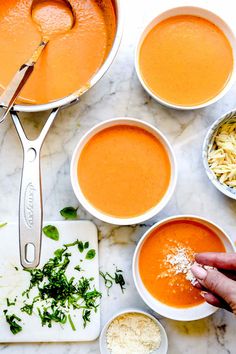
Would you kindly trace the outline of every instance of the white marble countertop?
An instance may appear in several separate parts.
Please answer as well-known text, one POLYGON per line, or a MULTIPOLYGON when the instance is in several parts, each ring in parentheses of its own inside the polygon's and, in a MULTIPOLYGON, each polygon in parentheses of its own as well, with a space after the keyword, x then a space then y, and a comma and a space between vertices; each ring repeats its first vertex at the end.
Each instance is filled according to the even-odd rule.
MULTIPOLYGON (((134 117, 146 120, 159 128, 169 139, 173 145, 177 158, 179 173, 177 188, 173 198, 164 210, 157 216, 156 220, 176 214, 194 214, 206 217, 216 222, 227 231, 232 238, 236 241, 236 202, 222 195, 209 182, 203 168, 201 158, 201 148, 204 136, 211 123, 222 114, 236 106, 236 86, 219 102, 205 109, 189 112, 174 111, 160 106, 144 92, 137 79, 134 67, 134 48, 146 20, 162 9, 168 6, 182 4, 204 5, 218 12, 227 19, 236 30, 235 12, 232 7, 236 7, 235 0, 198 0, 192 1, 166 0, 122 0, 126 14, 126 20, 123 40, 117 57, 111 68, 102 80, 85 95, 81 99, 80 103, 60 113, 47 138, 42 153, 42 167, 44 214, 45 220, 60 220, 59 210, 68 205, 78 205, 70 184, 69 168, 72 152, 80 137, 93 125, 108 118, 122 116, 134 117)), ((109 269, 114 263, 124 271, 127 284, 124 296, 118 289, 112 289, 108 298, 105 291, 101 306, 102 310, 102 324, 120 309, 128 307, 146 308, 135 289, 131 274, 131 260, 136 243, 148 226, 144 225, 125 227, 114 227, 95 220, 100 232, 100 264, 102 269, 109 269)), ((193 322, 176 322, 171 320, 161 319, 169 338, 169 354, 236 354, 235 338, 236 318, 224 311, 218 311, 213 317, 193 322)), ((9 119, 0 128, 0 158, 1 162, 0 175, 0 219, 4 221, 17 221, 18 201, 22 156, 21 146, 13 126, 9 119)), ((35 353, 60 354, 99 354, 98 341, 90 343, 64 344, 40 344, 0 345, 0 352, 6 354, 31 354, 35 353)), ((39 132, 39 126, 43 113, 34 115, 27 115, 23 125, 35 135, 39 132)), ((93 219, 80 208, 79 212, 80 218, 93 219)))

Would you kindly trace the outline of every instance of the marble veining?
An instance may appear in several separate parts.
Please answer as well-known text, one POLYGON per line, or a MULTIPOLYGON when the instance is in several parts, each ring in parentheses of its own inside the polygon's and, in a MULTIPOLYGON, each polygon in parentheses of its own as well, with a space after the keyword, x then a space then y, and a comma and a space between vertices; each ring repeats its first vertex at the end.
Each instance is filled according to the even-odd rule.
MULTIPOLYGON (((101 305, 103 324, 118 310, 128 307, 146 308, 135 289, 131 273, 131 262, 135 245, 141 236, 154 221, 176 214, 194 214, 209 218, 217 223, 228 232, 232 239, 236 240, 236 202, 224 196, 213 187, 205 174, 201 158, 202 143, 207 130, 214 120, 236 106, 236 84, 226 96, 217 103, 207 108, 194 111, 185 112, 168 109, 158 104, 145 93, 137 79, 134 67, 134 52, 136 43, 146 20, 152 18, 155 13, 170 6, 183 5, 203 5, 216 11, 227 19, 236 31, 235 10, 235 0, 197 0, 193 1, 167 0, 121 0, 126 16, 124 35, 119 52, 111 68, 99 83, 80 99, 78 104, 60 112, 46 139, 42 152, 42 169, 44 212, 44 220, 60 220, 59 210, 68 205, 78 206, 70 183, 69 170, 71 155, 80 137, 95 124, 108 118, 126 116, 139 118, 155 125, 164 133, 173 145, 176 154, 179 171, 177 187, 174 196, 167 206, 154 220, 142 225, 123 227, 112 226, 94 219, 80 207, 78 212, 80 218, 93 220, 99 228, 100 250, 100 266, 103 271, 109 270, 115 264, 124 270, 127 283, 124 294, 117 288, 111 289, 109 298, 101 282, 101 288, 104 294, 101 305)), ((165 319, 160 319, 167 331, 169 342, 169 354, 236 354, 235 338, 236 318, 224 311, 218 311, 214 316, 194 322, 178 322, 165 319)), ((19 139, 9 118, 0 128, 0 194, 1 198, 0 209, 0 220, 5 221, 17 221, 17 216, 20 178, 22 159, 22 152, 19 139)), ((35 354, 40 353, 55 354, 99 354, 98 341, 87 343, 63 344, 42 344, 0 345, 0 352, 7 354, 35 354)), ((46 114, 24 114, 24 125, 30 136, 36 136, 40 129, 41 121, 46 114)))

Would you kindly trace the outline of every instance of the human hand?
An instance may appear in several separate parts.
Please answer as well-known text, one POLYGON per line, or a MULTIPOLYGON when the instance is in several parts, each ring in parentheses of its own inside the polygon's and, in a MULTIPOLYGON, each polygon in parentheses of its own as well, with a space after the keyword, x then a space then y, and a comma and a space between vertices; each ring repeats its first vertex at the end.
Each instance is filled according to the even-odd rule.
POLYGON ((210 266, 218 269, 206 269, 194 264, 191 268, 192 273, 196 278, 198 282, 195 286, 203 291, 202 294, 205 300, 210 304, 217 307, 223 308, 234 313, 236 316, 236 254, 222 253, 218 253, 210 252, 208 253, 200 253, 195 256, 196 262, 204 266, 210 266))

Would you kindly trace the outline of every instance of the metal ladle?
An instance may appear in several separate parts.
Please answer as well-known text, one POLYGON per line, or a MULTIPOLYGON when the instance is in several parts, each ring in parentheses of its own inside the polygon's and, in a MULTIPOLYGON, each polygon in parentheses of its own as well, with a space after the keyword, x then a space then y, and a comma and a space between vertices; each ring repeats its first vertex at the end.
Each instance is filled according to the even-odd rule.
MULTIPOLYGON (((40 57, 44 49, 48 43, 51 38, 51 33, 46 33, 45 28, 38 22, 36 23, 41 33, 42 39, 40 43, 29 60, 21 66, 12 79, 0 97, 0 123, 2 123, 13 106, 16 99, 27 81, 32 73, 35 65, 40 57)), ((71 24, 70 29, 74 26, 75 22, 75 18, 72 7, 68 0, 54 0, 54 3, 57 3, 64 7, 68 10, 69 9, 71 13, 71 24)), ((33 13, 34 9, 41 4, 46 6, 48 1, 49 0, 33 0, 31 8, 31 14, 34 21, 33 13)), ((62 34, 61 28, 58 27, 58 34, 62 34)), ((56 28, 53 35, 57 35, 56 28)), ((68 31, 68 28, 65 29, 68 31)))

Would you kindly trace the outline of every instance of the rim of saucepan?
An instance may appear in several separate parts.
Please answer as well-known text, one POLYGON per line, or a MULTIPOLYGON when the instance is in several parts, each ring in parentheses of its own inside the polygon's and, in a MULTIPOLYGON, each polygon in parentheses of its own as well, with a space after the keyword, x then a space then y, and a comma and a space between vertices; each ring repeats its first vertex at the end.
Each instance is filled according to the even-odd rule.
POLYGON ((140 223, 150 219, 161 211, 169 201, 173 195, 177 179, 177 167, 174 152, 166 137, 154 126, 148 123, 135 118, 118 117, 120 118, 113 118, 102 122, 91 128, 79 141, 73 153, 70 170, 72 187, 77 198, 80 203, 91 215, 107 223, 118 225, 131 225, 140 223), (155 136, 163 145, 168 155, 171 166, 171 171, 170 182, 167 190, 160 202, 151 209, 140 215, 134 217, 122 218, 108 215, 97 209, 86 199, 79 185, 77 171, 77 166, 80 155, 87 142, 97 133, 109 127, 122 124, 140 127, 146 130, 155 136))
POLYGON ((218 308, 212 306, 205 302, 199 305, 191 307, 185 308, 177 308, 169 306, 159 301, 152 296, 145 287, 141 279, 139 272, 139 257, 140 251, 145 241, 150 235, 153 231, 163 225, 173 221, 180 220, 192 220, 200 223, 206 226, 212 230, 216 233, 223 243, 225 247, 227 252, 235 252, 235 247, 232 241, 225 231, 220 227, 212 221, 202 217, 195 215, 177 215, 175 216, 169 217, 162 220, 153 225, 150 229, 146 231, 140 240, 136 247, 133 258, 132 269, 133 277, 136 288, 139 294, 143 300, 152 310, 161 315, 165 317, 173 320, 184 321, 191 321, 201 319, 207 317, 212 314, 216 312, 218 308))
POLYGON ((179 110, 193 110, 206 107, 216 102, 224 96, 230 89, 233 85, 236 80, 236 37, 234 32, 232 29, 224 19, 214 12, 204 8, 195 6, 179 6, 167 10, 158 14, 146 25, 139 38, 138 43, 136 46, 135 55, 135 67, 137 75, 141 84, 148 94, 158 102, 167 107, 179 110), (234 62, 233 63, 233 68, 231 76, 223 89, 216 96, 209 100, 201 104, 197 105, 189 106, 183 105, 179 105, 169 102, 155 94, 148 86, 143 79, 142 74, 139 63, 139 54, 142 43, 145 38, 147 33, 157 24, 166 19, 178 15, 193 15, 201 17, 208 20, 213 23, 222 30, 228 40, 230 44, 232 49, 234 62))
POLYGON ((132 313, 136 313, 144 315, 150 318, 156 323, 160 330, 161 340, 161 344, 159 348, 152 352, 152 354, 166 354, 168 350, 168 338, 165 329, 158 319, 154 316, 148 312, 140 309, 134 308, 127 308, 113 315, 104 325, 99 338, 99 342, 100 350, 101 354, 110 354, 110 352, 108 348, 107 347, 106 339, 106 335, 109 325, 118 317, 127 314, 132 313))
POLYGON ((97 72, 91 79, 87 86, 83 88, 76 93, 76 92, 64 97, 48 103, 42 104, 34 104, 36 105, 28 104, 14 104, 14 110, 20 112, 39 112, 49 110, 60 107, 65 107, 77 102, 81 96, 97 83, 104 75, 107 71, 111 65, 115 58, 119 48, 121 42, 123 31, 124 16, 122 8, 122 0, 115 0, 113 1, 116 13, 117 21, 117 28, 115 37, 113 45, 108 55, 103 64, 97 72))
POLYGON ((213 142, 217 133, 217 132, 222 125, 228 121, 229 121, 234 118, 236 118, 236 109, 230 111, 226 113, 214 122, 209 129, 207 133, 203 143, 202 154, 203 164, 207 175, 209 179, 216 188, 225 195, 235 200, 236 200, 236 188, 233 188, 221 183, 214 173, 210 168, 208 162, 208 151, 209 147, 213 142))

